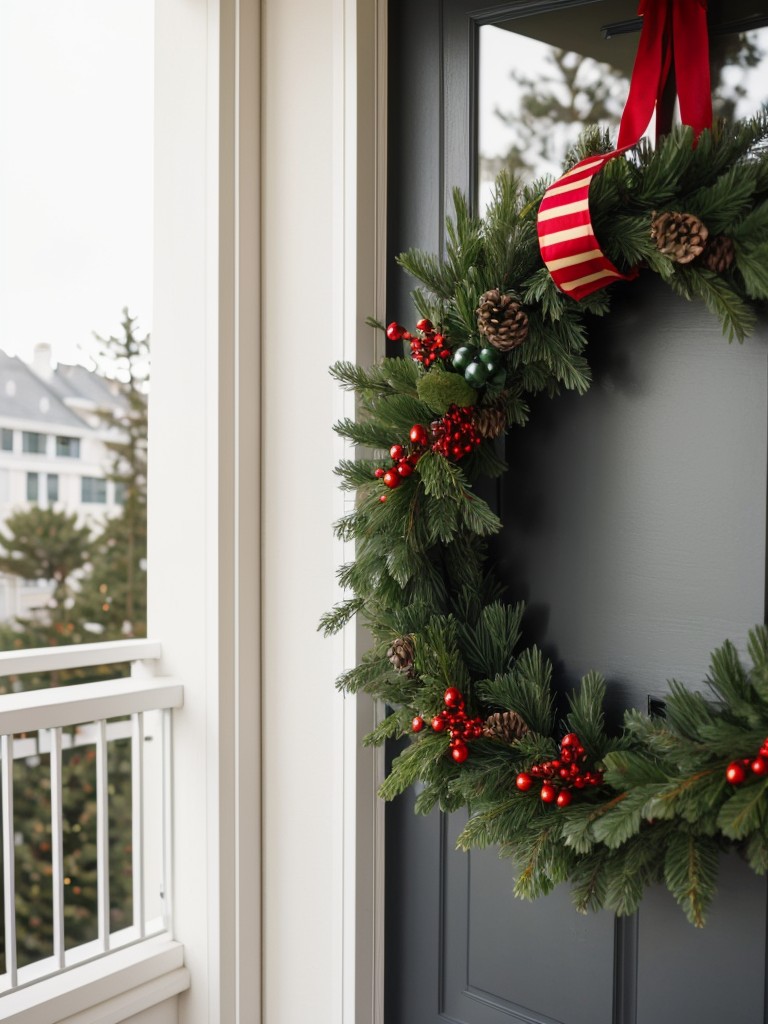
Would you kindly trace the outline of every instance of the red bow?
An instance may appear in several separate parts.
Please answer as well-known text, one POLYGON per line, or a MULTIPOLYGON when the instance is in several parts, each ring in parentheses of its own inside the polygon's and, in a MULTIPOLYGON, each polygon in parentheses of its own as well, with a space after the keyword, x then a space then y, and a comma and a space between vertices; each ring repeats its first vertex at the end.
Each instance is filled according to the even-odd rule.
POLYGON ((643 25, 632 75, 628 99, 622 116, 617 148, 634 145, 642 136, 649 124, 655 107, 663 92, 674 56, 676 83, 682 123, 692 126, 696 137, 712 124, 712 110, 709 65, 706 0, 641 0, 638 13, 643 16, 643 25))

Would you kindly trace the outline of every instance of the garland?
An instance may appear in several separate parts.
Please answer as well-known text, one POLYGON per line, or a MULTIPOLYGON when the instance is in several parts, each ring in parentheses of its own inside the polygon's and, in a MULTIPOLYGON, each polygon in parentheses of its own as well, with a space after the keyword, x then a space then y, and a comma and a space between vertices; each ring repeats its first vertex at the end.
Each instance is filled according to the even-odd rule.
MULTIPOLYGON (((547 183, 521 189, 503 174, 484 219, 475 218, 458 192, 443 259, 414 249, 398 260, 422 284, 412 295, 420 319, 414 331, 390 323, 387 337, 404 343, 406 358, 387 358, 368 370, 344 361, 331 368, 336 381, 357 395, 359 416, 339 422, 335 430, 360 448, 360 457, 337 465, 343 487, 357 492, 355 508, 334 525, 337 537, 355 542, 355 560, 338 571, 348 595, 321 623, 329 635, 359 615, 372 633, 372 649, 338 683, 347 692, 364 691, 395 709, 367 738, 372 744, 409 735, 413 740, 395 760, 380 792, 388 800, 420 780, 416 811, 471 809, 459 848, 495 845, 516 864, 516 895, 533 899, 568 880, 578 911, 608 908, 622 915, 636 911, 646 886, 662 880, 693 924, 701 926, 715 891, 719 852, 736 847, 758 874, 768 868, 768 630, 758 626, 750 633, 748 669, 729 641, 712 655, 709 699, 672 682, 663 719, 627 710, 619 735, 609 735, 604 722, 605 681, 590 673, 558 709, 550 663, 536 647, 520 647, 523 606, 506 603, 487 563, 486 539, 500 529, 500 519, 473 489, 476 480, 506 471, 494 438, 525 426, 530 395, 589 388, 587 317, 609 313, 609 294, 603 289, 574 300, 558 289, 542 260, 537 239, 537 212, 547 183)), ((594 229, 606 256, 621 274, 657 273, 678 295, 705 300, 729 340, 746 338, 755 324, 755 301, 768 299, 768 114, 702 133, 695 146, 691 128, 676 129, 653 150, 645 142, 609 161, 592 183, 589 202, 594 229)), ((590 129, 566 164, 612 151, 607 135, 590 129)))

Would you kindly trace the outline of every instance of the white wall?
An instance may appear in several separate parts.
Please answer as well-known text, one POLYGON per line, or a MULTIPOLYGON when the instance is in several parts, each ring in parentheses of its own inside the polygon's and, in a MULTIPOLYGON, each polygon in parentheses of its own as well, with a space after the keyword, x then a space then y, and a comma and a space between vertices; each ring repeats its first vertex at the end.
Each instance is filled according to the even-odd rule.
POLYGON ((327 373, 333 360, 373 357, 373 333, 363 325, 366 314, 383 314, 377 259, 384 245, 378 208, 384 178, 376 81, 384 58, 376 0, 267 0, 263 5, 262 358, 263 560, 263 734, 264 1024, 367 1024, 376 1018, 375 863, 375 757, 359 748, 360 735, 371 727, 371 707, 335 692, 334 679, 355 652, 355 636, 329 641, 316 632, 319 617, 339 599, 334 574, 343 554, 332 538, 331 524, 344 510, 331 471, 342 450, 331 423, 350 408, 327 373))
POLYGON ((316 632, 319 616, 334 603, 334 553, 329 526, 334 517, 332 476, 334 395, 327 369, 336 354, 334 235, 334 173, 340 172, 335 145, 333 56, 335 48, 335 0, 267 0, 264 10, 263 256, 263 441, 264 719, 263 782, 264 804, 264 1009, 267 1024, 336 1024, 333 1011, 339 948, 335 941, 338 892, 334 884, 335 824, 333 801, 343 782, 334 772, 338 761, 334 718, 340 698, 334 691, 333 647, 316 632))

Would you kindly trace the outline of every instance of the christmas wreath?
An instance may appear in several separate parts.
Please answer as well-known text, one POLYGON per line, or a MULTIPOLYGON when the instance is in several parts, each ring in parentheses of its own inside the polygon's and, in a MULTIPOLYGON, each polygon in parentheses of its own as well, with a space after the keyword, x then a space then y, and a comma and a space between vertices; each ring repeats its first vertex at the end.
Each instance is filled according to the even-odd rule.
POLYGON ((520 647, 523 605, 506 603, 487 561, 487 540, 502 524, 473 486, 506 470, 496 439, 526 426, 532 394, 588 390, 591 375, 585 355, 589 318, 610 312, 606 280, 654 273, 685 299, 704 299, 730 341, 745 339, 756 322, 756 303, 768 297, 768 114, 729 126, 676 128, 653 149, 647 142, 614 150, 606 133, 590 129, 565 164, 573 169, 555 183, 521 187, 502 174, 486 214, 478 219, 458 192, 443 257, 412 250, 399 257, 400 265, 423 285, 412 294, 419 319, 414 328, 374 324, 405 348, 405 357, 387 358, 368 370, 344 361, 331 368, 336 381, 357 395, 358 415, 334 428, 361 450, 336 468, 344 488, 356 491, 355 508, 335 524, 336 536, 355 543, 355 560, 339 569, 339 580, 350 596, 323 618, 325 632, 335 633, 358 614, 371 631, 371 649, 338 683, 348 692, 365 691, 392 709, 367 740, 374 744, 408 735, 413 739, 395 759, 380 794, 389 799, 419 780, 416 811, 470 809, 459 843, 461 849, 494 844, 516 864, 515 894, 533 899, 568 881, 578 910, 636 911, 646 886, 663 880, 692 923, 701 926, 714 893, 720 851, 736 847, 758 874, 768 871, 768 632, 762 625, 750 632, 748 668, 729 641, 712 655, 708 697, 671 682, 663 718, 628 710, 619 734, 608 733, 604 715, 605 681, 593 672, 561 704, 552 683, 552 666, 537 647, 520 647), (572 196, 581 180, 588 192, 587 226, 575 231, 577 254, 547 251, 569 233, 572 196))

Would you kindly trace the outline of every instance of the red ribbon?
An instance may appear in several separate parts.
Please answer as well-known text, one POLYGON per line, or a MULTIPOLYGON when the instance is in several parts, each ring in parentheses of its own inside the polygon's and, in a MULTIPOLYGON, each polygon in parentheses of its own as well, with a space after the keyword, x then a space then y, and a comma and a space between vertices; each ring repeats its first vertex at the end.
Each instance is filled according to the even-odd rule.
POLYGON ((628 98, 621 120, 617 151, 583 160, 547 189, 539 208, 537 227, 542 258, 557 286, 576 301, 618 279, 630 280, 637 276, 637 267, 623 275, 603 253, 593 231, 589 206, 589 188, 592 177, 609 161, 638 142, 647 128, 664 90, 673 61, 682 122, 693 128, 696 139, 712 122, 706 0, 641 0, 639 9, 643 22, 628 98))
POLYGON ((712 112, 708 44, 706 0, 641 0, 638 12, 643 16, 643 24, 631 80, 628 99, 622 116, 617 148, 634 145, 642 136, 649 124, 654 110, 663 92, 674 56, 676 83, 682 123, 692 127, 696 137, 712 124, 712 112))

